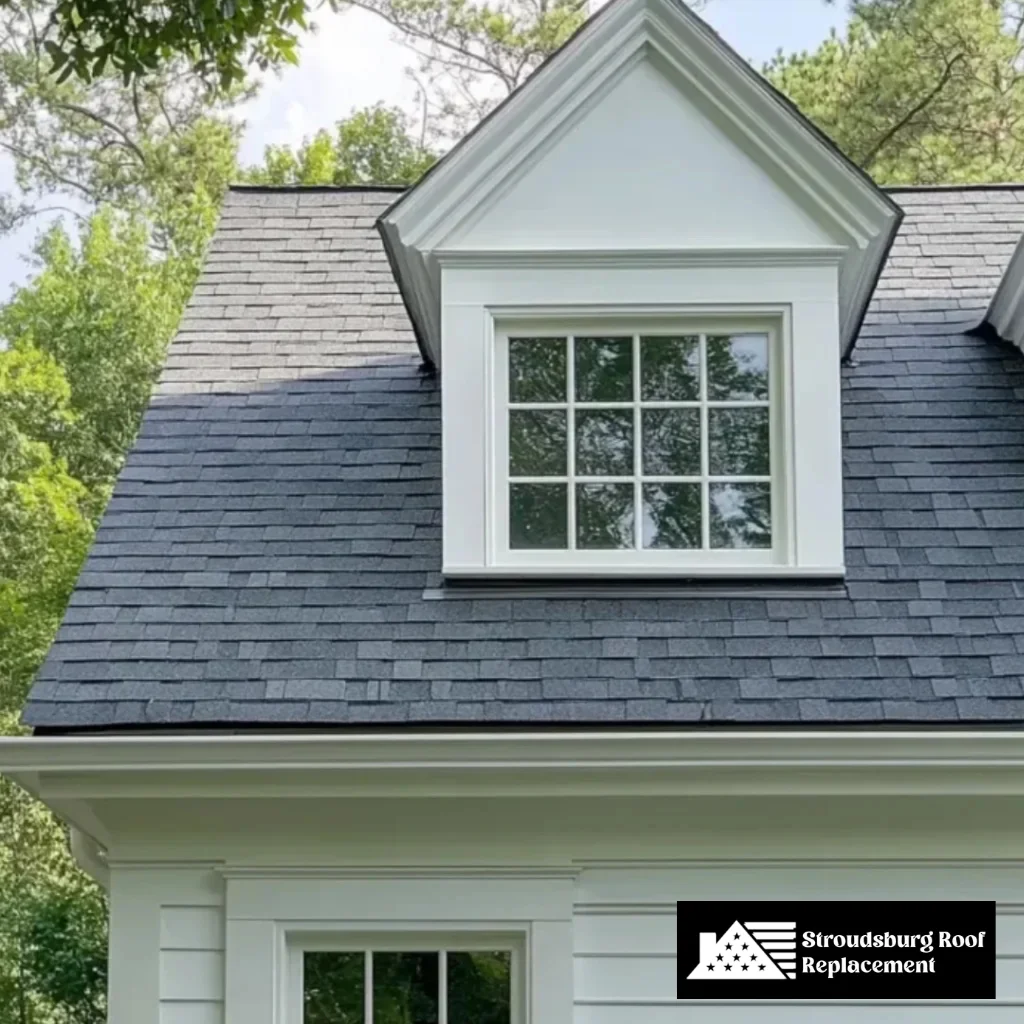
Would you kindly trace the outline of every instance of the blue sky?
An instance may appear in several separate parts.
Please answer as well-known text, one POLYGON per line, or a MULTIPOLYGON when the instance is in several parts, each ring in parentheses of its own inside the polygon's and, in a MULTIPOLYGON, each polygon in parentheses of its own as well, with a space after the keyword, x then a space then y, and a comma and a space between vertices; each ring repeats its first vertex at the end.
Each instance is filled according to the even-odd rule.
MULTIPOLYGON (((408 52, 392 38, 392 32, 380 19, 357 8, 335 16, 327 11, 319 16, 319 30, 304 41, 301 65, 267 79, 260 94, 244 112, 246 126, 241 155, 248 162, 259 161, 265 144, 293 143, 347 115, 352 110, 381 100, 409 108, 415 92, 405 70, 411 62, 408 52)), ((780 48, 788 52, 813 48, 844 20, 845 0, 829 6, 822 0, 708 0, 701 13, 741 55, 760 65, 780 48)), ((12 284, 24 281, 30 272, 21 257, 30 248, 40 226, 37 222, 0 241, 0 299, 8 294, 12 284)), ((0 188, 11 182, 11 168, 0 161, 0 188)))

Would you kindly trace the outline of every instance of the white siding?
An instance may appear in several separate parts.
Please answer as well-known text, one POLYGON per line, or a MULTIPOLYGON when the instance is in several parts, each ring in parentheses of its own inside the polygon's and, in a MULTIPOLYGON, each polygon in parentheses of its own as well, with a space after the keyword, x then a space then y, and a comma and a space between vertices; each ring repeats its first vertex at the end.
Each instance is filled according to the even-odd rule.
POLYGON ((110 1024, 224 1024, 224 902, 222 881, 211 871, 136 867, 111 870, 111 958, 110 1024))
POLYGON ((160 1024, 222 1024, 224 999, 224 911, 222 905, 163 905, 160 914, 160 1024))
POLYGON ((599 867, 583 871, 578 887, 574 923, 574 982, 575 1024, 675 1024, 682 1019, 697 1024, 861 1024, 867 1014, 880 1024, 997 1024, 1024 1019, 1024 868, 1016 865, 986 864, 938 865, 904 863, 868 865, 749 864, 599 867), (997 900, 997 999, 996 1003, 926 1004, 875 1003, 868 1011, 863 1003, 678 1003, 675 999, 676 901, 725 899, 880 900, 931 900, 935 898, 997 900))
POLYGON ((814 221, 795 200, 688 95, 662 71, 657 58, 649 58, 635 65, 531 164, 525 174, 481 212, 469 229, 458 228, 445 243, 446 248, 514 249, 573 248, 621 249, 835 244, 835 239, 814 221))

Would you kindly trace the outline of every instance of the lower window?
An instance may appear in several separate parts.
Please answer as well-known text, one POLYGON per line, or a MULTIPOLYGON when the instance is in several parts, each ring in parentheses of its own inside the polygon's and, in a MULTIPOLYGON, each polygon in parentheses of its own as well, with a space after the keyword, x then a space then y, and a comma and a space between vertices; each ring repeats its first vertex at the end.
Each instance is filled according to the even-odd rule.
POLYGON ((380 951, 304 951, 302 962, 302 1024, 512 1024, 511 951, 447 950, 421 952, 392 950, 380 951))

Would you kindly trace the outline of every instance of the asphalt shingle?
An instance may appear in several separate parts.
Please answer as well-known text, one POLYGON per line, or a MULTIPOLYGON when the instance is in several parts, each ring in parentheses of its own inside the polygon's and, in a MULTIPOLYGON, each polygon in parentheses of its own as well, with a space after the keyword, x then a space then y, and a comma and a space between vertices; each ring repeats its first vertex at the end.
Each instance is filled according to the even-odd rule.
POLYGON ((1024 226, 1024 187, 893 191, 907 215, 843 378, 848 587, 845 594, 759 594, 646 596, 610 586, 599 596, 440 596, 440 401, 438 381, 425 370, 376 230, 375 218, 395 197, 385 190, 232 190, 205 268, 55 643, 28 700, 23 720, 48 730, 142 727, 511 723, 846 724, 1024 720, 1024 355, 1010 347, 966 332, 978 325, 1024 226))

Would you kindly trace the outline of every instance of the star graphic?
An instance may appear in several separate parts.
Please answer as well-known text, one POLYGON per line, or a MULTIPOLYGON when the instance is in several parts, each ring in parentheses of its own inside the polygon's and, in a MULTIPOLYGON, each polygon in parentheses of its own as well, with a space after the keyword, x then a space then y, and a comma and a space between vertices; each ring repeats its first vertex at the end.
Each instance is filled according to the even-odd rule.
POLYGON ((739 955, 740 954, 735 954, 733 957, 734 962, 738 961, 741 959, 739 955))
POLYGON ((731 943, 726 943, 725 945, 725 949, 730 950, 733 948, 731 943))
POLYGON ((712 972, 715 968, 713 963, 707 965, 707 970, 712 972))
POLYGON ((718 954, 716 958, 718 961, 722 961, 723 960, 723 956, 722 954, 718 954))
POLYGON ((726 972, 727 971, 731 971, 732 968, 730 964, 726 964, 724 968, 726 972))
POLYGON ((738 933, 736 934, 734 934, 733 938, 735 941, 739 941, 740 937, 738 933))
POLYGON ((749 948, 748 945, 749 944, 744 943, 741 948, 744 950, 746 950, 749 948))
POLYGON ((747 965, 743 965, 741 968, 742 972, 743 970, 744 972, 749 970, 749 968, 747 965))
POLYGON ((764 971, 766 966, 764 963, 760 963, 762 964, 759 964, 759 969, 760 971, 764 971))

